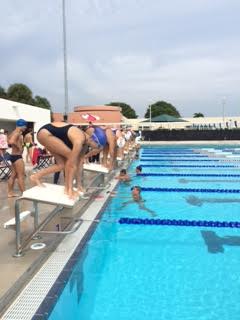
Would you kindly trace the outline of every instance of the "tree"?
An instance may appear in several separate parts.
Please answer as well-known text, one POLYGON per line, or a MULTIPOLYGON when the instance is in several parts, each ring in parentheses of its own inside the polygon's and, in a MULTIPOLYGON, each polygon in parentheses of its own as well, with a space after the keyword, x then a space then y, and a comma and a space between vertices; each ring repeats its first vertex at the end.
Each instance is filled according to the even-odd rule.
POLYGON ((32 105, 34 104, 34 100, 32 95, 32 91, 25 85, 21 83, 15 83, 17 84, 10 85, 7 91, 7 98, 14 101, 28 104, 32 105))
POLYGON ((167 102, 163 101, 157 101, 157 102, 153 104, 148 107, 144 117, 146 118, 150 118, 150 106, 151 108, 151 117, 155 117, 160 115, 165 114, 177 117, 180 117, 180 114, 176 108, 171 104, 167 102))
POLYGON ((205 115, 200 112, 196 113, 194 113, 193 118, 194 118, 205 117, 203 116, 205 115))
POLYGON ((2 98, 6 99, 7 97, 7 96, 6 92, 4 88, 0 86, 0 98, 2 98))
POLYGON ((112 102, 106 105, 111 106, 117 106, 122 108, 122 112, 123 116, 125 116, 127 118, 136 118, 138 117, 134 109, 129 105, 125 103, 119 102, 112 102))
POLYGON ((35 96, 35 100, 34 98, 35 102, 34 105, 42 108, 51 110, 51 105, 49 101, 45 98, 40 96, 35 96))

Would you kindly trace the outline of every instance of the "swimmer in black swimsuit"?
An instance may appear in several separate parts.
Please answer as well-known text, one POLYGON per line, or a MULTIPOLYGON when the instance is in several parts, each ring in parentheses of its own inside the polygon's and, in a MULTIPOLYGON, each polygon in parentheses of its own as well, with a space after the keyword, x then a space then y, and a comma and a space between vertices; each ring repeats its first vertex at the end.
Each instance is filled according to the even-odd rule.
POLYGON ((8 144, 11 144, 12 149, 12 153, 10 156, 10 160, 12 164, 11 169, 12 167, 12 171, 10 177, 8 181, 8 197, 14 197, 20 195, 14 193, 14 185, 16 181, 22 194, 23 193, 25 189, 25 167, 24 162, 22 158, 23 148, 23 134, 27 128, 27 123, 24 119, 20 119, 16 121, 16 129, 12 132, 8 138, 8 144))
POLYGON ((44 176, 60 171, 65 170, 65 193, 72 199, 78 197, 78 193, 73 190, 73 179, 74 179, 78 169, 80 161, 82 149, 88 142, 86 134, 81 130, 75 126, 67 124, 63 122, 54 122, 44 126, 38 131, 37 138, 40 144, 44 146, 54 157, 56 161, 56 163, 49 167, 41 170, 35 174, 33 174, 30 178, 34 183, 38 185, 42 185, 40 179, 44 176))

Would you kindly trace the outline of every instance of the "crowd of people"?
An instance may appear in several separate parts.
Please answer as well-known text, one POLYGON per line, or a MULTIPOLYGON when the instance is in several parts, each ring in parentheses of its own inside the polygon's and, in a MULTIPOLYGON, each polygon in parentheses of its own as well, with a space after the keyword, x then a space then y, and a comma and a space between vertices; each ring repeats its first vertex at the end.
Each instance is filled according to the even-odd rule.
POLYGON ((20 195, 13 192, 16 181, 21 193, 25 190, 25 163, 33 162, 35 146, 39 144, 54 158, 53 164, 34 173, 29 177, 33 185, 44 186, 41 179, 54 173, 54 182, 57 183, 60 172, 64 172, 65 192, 71 199, 77 198, 83 190, 81 175, 83 171, 83 164, 86 162, 100 162, 111 171, 116 167, 116 160, 123 160, 125 155, 135 144, 135 133, 130 129, 111 128, 107 126, 96 126, 91 123, 87 126, 80 127, 62 122, 54 122, 47 124, 40 128, 36 135, 37 140, 34 144, 33 130, 28 128, 28 123, 23 119, 16 120, 16 128, 11 133, 6 135, 1 129, 0 134, 0 159, 7 159, 11 164, 11 174, 8 180, 8 197, 14 197, 20 195), (6 150, 11 147, 11 154, 6 156, 6 150), (23 152, 25 148, 26 159, 23 159, 23 152), (74 180, 76 181, 76 186, 72 185, 74 180))
MULTIPOLYGON (((65 194, 71 199, 77 198, 84 190, 82 183, 83 164, 87 162, 100 162, 111 171, 116 168, 116 160, 122 160, 131 149, 135 148, 135 158, 138 159, 139 144, 135 134, 131 129, 124 129, 96 126, 91 123, 87 126, 80 127, 62 122, 54 122, 47 124, 40 128, 36 135, 37 143, 34 143, 33 130, 28 128, 28 123, 23 119, 16 120, 16 128, 9 134, 0 129, 0 160, 7 159, 11 164, 11 174, 8 180, 8 197, 20 196, 14 192, 14 186, 17 181, 20 192, 23 193, 25 189, 25 163, 36 162, 34 155, 35 146, 39 144, 43 147, 46 153, 50 155, 54 160, 52 164, 45 168, 31 174, 30 179, 33 185, 44 187, 42 180, 43 177, 53 174, 53 182, 57 183, 61 171, 64 175, 65 194), (5 152, 11 146, 11 155, 5 152), (25 159, 23 159, 23 153, 25 147, 25 159)), ((135 186, 131 188, 131 195, 128 201, 123 202, 121 209, 132 203, 137 203, 140 209, 147 211, 152 216, 156 216, 155 212, 149 209, 145 205, 145 201, 141 195, 141 186, 135 186)), ((115 178, 121 182, 130 185, 131 179, 131 175, 127 173, 127 169, 121 169, 119 173, 115 178)), ((141 175, 143 169, 139 164, 135 169, 135 176, 141 175)), ((114 192, 111 196, 117 196, 114 192)))

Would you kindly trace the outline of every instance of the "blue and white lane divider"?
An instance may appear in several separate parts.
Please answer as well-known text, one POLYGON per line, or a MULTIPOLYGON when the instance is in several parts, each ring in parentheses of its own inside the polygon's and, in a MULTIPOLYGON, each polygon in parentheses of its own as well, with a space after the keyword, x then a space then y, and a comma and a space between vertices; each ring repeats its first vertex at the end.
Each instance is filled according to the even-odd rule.
POLYGON ((143 191, 158 192, 174 192, 193 193, 240 193, 240 189, 220 189, 202 188, 168 188, 150 187, 141 187, 142 192, 143 191))
POLYGON ((147 155, 149 154, 154 155, 172 155, 170 154, 175 155, 198 155, 197 153, 191 152, 179 152, 181 153, 175 152, 152 152, 150 153, 146 152, 142 152, 142 154, 147 155))
POLYGON ((174 226, 179 227, 177 226, 184 227, 203 227, 224 228, 240 228, 240 222, 236 221, 236 222, 232 221, 228 222, 222 221, 217 221, 195 220, 187 220, 165 219, 155 219, 131 218, 123 217, 118 220, 119 225, 120 224, 143 225, 174 226))
POLYGON ((206 155, 151 155, 153 154, 148 155, 142 154, 141 157, 144 158, 167 158, 165 157, 170 158, 208 158, 208 156, 206 155))
MULTIPOLYGON (((195 150, 191 148, 186 149, 188 148, 183 149, 177 148, 169 149, 171 148, 166 149, 168 148, 157 148, 151 149, 143 148, 142 151, 147 152, 171 152, 169 153, 174 152, 196 152, 196 148, 195 150)), ((199 152, 201 151, 199 148, 199 152)))
POLYGON ((199 153, 201 152, 197 152, 189 149, 190 150, 181 150, 183 151, 175 150, 144 150, 143 148, 142 152, 145 153, 178 153, 176 154, 186 153, 190 154, 191 153, 199 153))
POLYGON ((162 162, 166 161, 179 162, 213 162, 230 161, 238 161, 240 160, 220 159, 168 159, 170 158, 162 159, 158 159, 140 158, 141 161, 148 162, 162 162))
POLYGON ((173 167, 178 168, 182 167, 183 168, 240 168, 240 166, 234 165, 167 165, 143 164, 141 162, 140 166, 143 167, 159 167, 164 168, 168 167, 169 168, 173 167))
POLYGON ((178 173, 142 173, 137 175, 138 176, 145 176, 145 177, 150 176, 154 176, 171 177, 232 177, 240 177, 240 174, 194 174, 182 173, 184 174, 178 173))

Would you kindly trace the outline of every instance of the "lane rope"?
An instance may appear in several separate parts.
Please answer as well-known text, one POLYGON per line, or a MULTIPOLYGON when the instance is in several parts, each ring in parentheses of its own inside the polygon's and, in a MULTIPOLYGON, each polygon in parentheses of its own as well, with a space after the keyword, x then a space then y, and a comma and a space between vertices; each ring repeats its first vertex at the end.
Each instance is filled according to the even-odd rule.
POLYGON ((118 222, 121 224, 142 225, 174 226, 187 227, 203 227, 224 228, 240 228, 240 222, 236 221, 224 222, 226 221, 217 221, 195 220, 190 220, 162 219, 151 219, 133 218, 121 217, 118 222))
POLYGON ((190 193, 188 192, 195 193, 240 193, 240 189, 213 189, 207 188, 209 189, 199 188, 171 188, 145 187, 141 187, 141 191, 161 192, 183 192, 190 193))
POLYGON ((146 173, 142 173, 137 175, 138 176, 155 176, 172 177, 240 177, 240 174, 194 174, 182 173, 184 174, 178 173, 146 173))
POLYGON ((182 167, 187 168, 240 168, 239 166, 235 165, 166 165, 148 164, 140 164, 141 167, 170 167, 168 168, 174 167, 178 168, 182 167))

